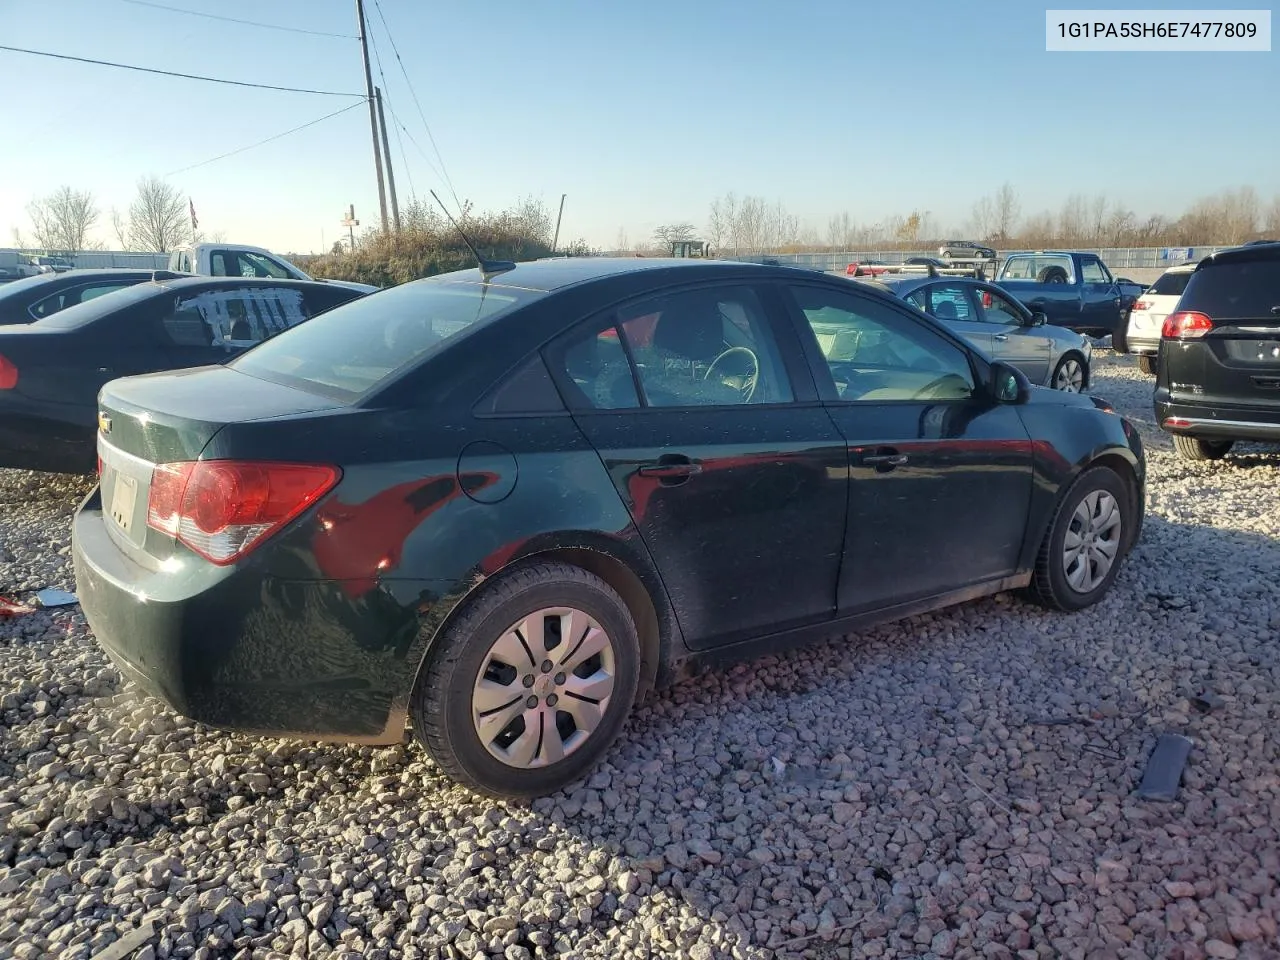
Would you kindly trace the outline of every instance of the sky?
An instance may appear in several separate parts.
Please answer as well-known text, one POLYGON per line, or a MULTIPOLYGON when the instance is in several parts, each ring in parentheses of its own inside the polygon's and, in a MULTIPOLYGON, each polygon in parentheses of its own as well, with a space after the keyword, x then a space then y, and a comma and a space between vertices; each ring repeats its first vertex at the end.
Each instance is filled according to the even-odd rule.
MULTIPOLYGON (((727 192, 765 197, 824 232, 828 218, 845 210, 860 224, 923 209, 946 231, 964 228, 976 199, 1009 181, 1020 195, 1024 215, 1059 207, 1069 193, 1104 194, 1140 214, 1177 215, 1199 196, 1250 184, 1267 201, 1280 193, 1277 53, 1046 53, 1045 5, 1018 0, 917 0, 911 5, 842 0, 652 0, 630 4, 581 0, 367 0, 374 82, 385 90, 398 197, 471 201, 477 210, 498 210, 530 195, 554 209, 566 193, 560 237, 611 249, 623 230, 632 244, 646 241, 659 224, 688 220, 705 232, 709 203, 727 192)), ((127 210, 142 175, 163 176, 194 203, 202 231, 284 252, 320 252, 346 231, 339 222, 352 203, 363 226, 378 222, 378 207, 368 108, 356 97, 270 91, 146 74, 0 51, 0 83, 8 104, 0 163, 0 245, 11 245, 14 228, 29 232, 27 203, 64 185, 91 191, 103 213, 93 235, 113 248, 109 210, 127 210), (354 108, 295 133, 215 162, 205 162, 354 104, 354 108)), ((237 80, 363 95, 364 79, 353 0, 273 0, 231 5, 175 0, 155 3, 344 36, 319 36, 218 21, 130 0, 0 1, 0 44, 237 80)), ((1163 1, 1163 9, 1210 7, 1163 1)))

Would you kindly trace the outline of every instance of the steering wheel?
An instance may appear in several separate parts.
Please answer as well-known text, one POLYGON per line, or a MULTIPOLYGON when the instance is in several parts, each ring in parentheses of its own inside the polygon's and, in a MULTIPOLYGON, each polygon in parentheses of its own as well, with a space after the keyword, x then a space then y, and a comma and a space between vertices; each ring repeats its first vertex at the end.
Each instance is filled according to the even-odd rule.
POLYGON ((956 399, 957 395, 953 391, 947 394, 941 394, 942 389, 947 386, 954 386, 958 385, 964 388, 963 396, 968 394, 969 386, 968 381, 956 373, 948 373, 943 376, 932 380, 918 391, 916 395, 917 399, 956 399))
POLYGON ((759 362, 755 353, 746 347, 736 346, 725 350, 712 361, 704 376, 704 381, 708 381, 726 359, 738 358, 738 362, 747 369, 740 372, 726 373, 721 371, 718 377, 721 383, 739 392, 744 403, 749 402, 758 388, 759 362))

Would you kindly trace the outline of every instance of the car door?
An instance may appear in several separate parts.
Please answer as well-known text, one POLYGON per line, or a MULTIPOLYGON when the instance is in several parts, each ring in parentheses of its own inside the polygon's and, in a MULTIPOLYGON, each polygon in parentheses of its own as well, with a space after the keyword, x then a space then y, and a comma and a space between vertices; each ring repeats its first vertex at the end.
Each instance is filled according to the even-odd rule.
POLYGON ((1047 382, 1052 354, 1052 342, 1044 333, 1044 326, 1032 326, 1030 314, 999 290, 988 285, 971 287, 979 317, 989 331, 992 344, 991 355, 1021 369, 1034 384, 1043 384, 1047 382))
POLYGON ((186 288, 177 293, 159 320, 160 337, 172 368, 179 368, 224 363, 265 339, 308 318, 309 311, 300 288, 247 282, 242 285, 232 284, 186 288))
POLYGON ((547 362, 560 382, 579 427, 598 452, 662 576, 686 642, 695 650, 718 646, 778 630, 827 621, 833 616, 847 505, 847 455, 844 440, 821 405, 788 321, 778 322, 777 296, 767 287, 719 284, 666 292, 630 302, 582 324, 547 351, 547 362))
POLYGON ((1081 327, 1085 329, 1116 330, 1121 310, 1121 300, 1119 288, 1109 271, 1097 256, 1081 254, 1080 259, 1081 281, 1081 327))
POLYGON ((992 401, 979 383, 968 350, 936 326, 883 298, 822 284, 791 281, 788 286, 794 320, 828 408, 847 443, 851 478, 845 553, 838 585, 837 612, 842 615, 871 611, 1003 579, 1014 573, 1022 550, 1032 490, 1032 443, 1015 407, 992 401), (835 327, 856 344, 852 351, 836 352, 827 348, 835 327))
POLYGON ((991 327, 983 321, 966 285, 954 281, 931 284, 926 288, 928 305, 925 311, 988 355, 993 352, 994 346, 991 327))

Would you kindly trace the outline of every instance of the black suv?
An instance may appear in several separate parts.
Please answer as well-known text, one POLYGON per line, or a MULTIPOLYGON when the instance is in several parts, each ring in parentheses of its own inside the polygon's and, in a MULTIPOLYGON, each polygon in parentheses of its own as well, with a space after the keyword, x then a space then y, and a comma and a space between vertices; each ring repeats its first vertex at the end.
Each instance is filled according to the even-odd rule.
POLYGON ((1157 423, 1172 435, 1177 454, 1192 460, 1217 459, 1227 454, 1236 440, 1280 441, 1280 241, 1233 248, 1211 255, 1198 264, 1174 310, 1163 322, 1154 405, 1157 423))

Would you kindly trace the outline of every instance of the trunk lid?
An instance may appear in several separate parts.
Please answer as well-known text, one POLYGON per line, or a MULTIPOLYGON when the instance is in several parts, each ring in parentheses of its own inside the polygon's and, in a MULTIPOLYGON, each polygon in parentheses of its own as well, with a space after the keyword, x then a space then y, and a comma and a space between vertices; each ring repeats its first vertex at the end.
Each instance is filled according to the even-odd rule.
POLYGON ((147 526, 147 512, 153 468, 159 463, 197 460, 212 438, 229 423, 313 414, 339 406, 335 401, 286 386, 261 380, 220 365, 116 379, 103 387, 99 394, 97 447, 100 464, 101 499, 108 533, 121 550, 143 566, 156 570, 174 553, 175 538, 147 526))

